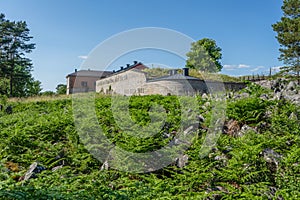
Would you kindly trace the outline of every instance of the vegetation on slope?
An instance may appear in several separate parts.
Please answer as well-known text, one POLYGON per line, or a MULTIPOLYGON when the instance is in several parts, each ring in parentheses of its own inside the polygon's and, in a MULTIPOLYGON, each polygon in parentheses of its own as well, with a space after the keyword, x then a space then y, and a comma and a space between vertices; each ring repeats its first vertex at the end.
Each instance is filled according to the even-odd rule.
MULTIPOLYGON (((280 197, 286 199, 300 199, 300 156, 300 138, 299 107, 284 100, 265 100, 260 98, 258 94, 266 92, 258 87, 251 87, 244 91, 250 93, 249 97, 241 99, 228 99, 226 121, 235 120, 240 126, 247 125, 254 128, 240 136, 234 136, 225 133, 221 135, 215 148, 205 157, 200 160, 199 153, 204 138, 211 114, 211 100, 198 97, 199 111, 205 119, 198 131, 198 137, 194 138, 194 142, 185 153, 189 156, 188 164, 184 168, 179 168, 174 164, 154 172, 141 174, 123 172, 111 169, 107 170, 100 170, 102 163, 93 157, 82 144, 74 126, 72 103, 72 99, 45 100, 22 102, 9 102, 13 107, 13 113, 9 115, 4 112, 0 112, 0 150, 0 199, 7 199, 206 199, 259 198, 264 199, 280 197), (24 180, 24 175, 33 162, 39 162, 45 169, 29 180, 24 180), (268 150, 276 152, 280 157, 273 158, 279 163, 274 167, 266 160, 264 152, 268 150)), ((96 98, 97 115, 107 136, 114 142, 123 148, 134 152, 149 151, 165 145, 168 139, 161 136, 166 132, 170 133, 177 128, 180 107, 175 96, 164 97, 157 95, 152 96, 138 97, 131 97, 130 111, 133 119, 142 125, 149 123, 148 109, 152 102, 157 102, 169 110, 167 121, 169 125, 151 138, 134 138, 127 135, 116 125, 112 116, 111 105, 111 98, 100 96, 96 98)))

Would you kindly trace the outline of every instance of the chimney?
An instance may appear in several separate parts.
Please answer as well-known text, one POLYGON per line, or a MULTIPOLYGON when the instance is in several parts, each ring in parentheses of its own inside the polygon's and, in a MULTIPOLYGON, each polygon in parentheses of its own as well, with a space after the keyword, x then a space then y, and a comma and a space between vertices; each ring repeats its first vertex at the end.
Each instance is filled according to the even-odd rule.
POLYGON ((126 64, 127 68, 131 67, 130 66, 130 64, 126 64))
POLYGON ((133 61, 134 63, 135 66, 138 62, 139 61, 133 61))
POLYGON ((123 70, 125 68, 122 66, 121 65, 120 70, 123 70))
POLYGON ((169 71, 169 75, 172 76, 176 74, 177 74, 177 69, 172 69, 169 71))
POLYGON ((77 70, 75 67, 75 72, 76 74, 77 70))
POLYGON ((183 68, 183 75, 185 76, 189 76, 189 68, 183 68))

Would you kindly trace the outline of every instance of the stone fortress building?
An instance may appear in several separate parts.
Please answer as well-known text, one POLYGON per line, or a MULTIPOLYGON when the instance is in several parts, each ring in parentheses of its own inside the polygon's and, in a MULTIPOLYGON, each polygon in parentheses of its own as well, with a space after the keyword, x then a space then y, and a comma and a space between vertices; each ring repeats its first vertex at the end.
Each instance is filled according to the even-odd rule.
POLYGON ((116 94, 128 96, 135 95, 149 95, 153 94, 170 95, 191 95, 205 93, 210 93, 210 91, 233 90, 238 90, 243 88, 246 86, 242 83, 209 81, 205 81, 194 77, 189 76, 189 68, 183 68, 181 73, 178 72, 181 71, 177 69, 173 69, 169 71, 169 75, 155 78, 151 78, 142 70, 148 68, 140 62, 135 61, 133 65, 129 65, 125 68, 121 67, 121 70, 115 71, 110 75, 97 81, 96 82, 96 92, 107 94, 116 94))

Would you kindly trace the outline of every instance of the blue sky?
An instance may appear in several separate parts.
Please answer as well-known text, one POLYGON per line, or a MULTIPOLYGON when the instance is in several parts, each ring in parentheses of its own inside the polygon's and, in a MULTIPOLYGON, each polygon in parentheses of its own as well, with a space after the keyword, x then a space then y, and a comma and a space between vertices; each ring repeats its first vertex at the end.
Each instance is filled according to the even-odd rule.
MULTIPOLYGON (((282 15, 281 6, 283 1, 277 0, 189 0, 185 1, 163 0, 89 0, 45 0, 41 1, 35 0, 0 0, 0 12, 4 13, 7 19, 14 20, 25 20, 30 28, 30 34, 35 38, 31 41, 36 43, 36 49, 28 56, 33 60, 34 68, 33 74, 36 79, 41 81, 43 90, 55 90, 56 85, 67 82, 65 78, 67 74, 73 72, 75 68, 80 68, 84 58, 100 43, 112 36, 121 32, 136 28, 149 27, 158 27, 170 29, 180 32, 196 40, 207 37, 216 40, 218 46, 222 48, 223 57, 221 61, 224 67, 221 73, 233 75, 267 73, 270 67, 277 67, 283 64, 277 60, 279 54, 278 50, 279 45, 275 37, 276 33, 272 29, 271 25, 280 19, 282 15)), ((183 67, 184 61, 168 55, 162 56, 157 52, 143 51, 124 57, 114 64, 116 69, 135 60, 147 63, 167 63, 173 67, 179 68, 183 67)))

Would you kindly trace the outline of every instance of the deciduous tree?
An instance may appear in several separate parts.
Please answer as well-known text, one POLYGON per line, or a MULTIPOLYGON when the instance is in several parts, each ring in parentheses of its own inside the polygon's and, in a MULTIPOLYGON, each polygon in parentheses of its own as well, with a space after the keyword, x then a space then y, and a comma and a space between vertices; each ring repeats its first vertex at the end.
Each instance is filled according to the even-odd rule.
POLYGON ((211 39, 205 38, 191 44, 191 48, 190 52, 187 53, 187 58, 186 67, 192 68, 207 72, 217 72, 221 70, 222 68, 222 64, 221 66, 220 60, 222 57, 221 48, 217 46, 216 42, 211 39))
POLYGON ((59 94, 66 94, 67 88, 68 87, 64 84, 58 84, 56 88, 56 93, 59 94))

